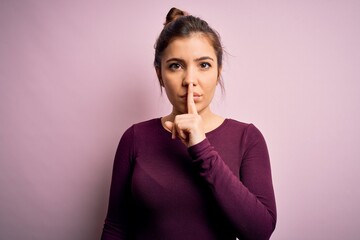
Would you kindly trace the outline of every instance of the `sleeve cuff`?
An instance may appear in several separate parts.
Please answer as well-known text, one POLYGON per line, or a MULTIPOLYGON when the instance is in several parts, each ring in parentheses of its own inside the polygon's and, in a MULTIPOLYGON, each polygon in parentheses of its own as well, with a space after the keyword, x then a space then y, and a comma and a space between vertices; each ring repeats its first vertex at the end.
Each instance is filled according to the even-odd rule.
POLYGON ((193 160, 198 159, 205 153, 212 150, 212 147, 208 139, 206 137, 204 140, 188 148, 188 151, 190 155, 193 160))

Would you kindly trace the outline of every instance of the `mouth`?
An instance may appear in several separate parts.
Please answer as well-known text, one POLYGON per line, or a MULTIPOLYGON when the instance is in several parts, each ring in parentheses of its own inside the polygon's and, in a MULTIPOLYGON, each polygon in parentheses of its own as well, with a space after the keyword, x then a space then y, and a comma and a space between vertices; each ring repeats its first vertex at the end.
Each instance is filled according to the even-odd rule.
MULTIPOLYGON (((193 93, 193 97, 196 98, 203 96, 202 95, 197 93, 193 93)), ((187 98, 188 93, 187 95, 187 93, 184 94, 179 97, 183 98, 187 98)))
MULTIPOLYGON (((193 98, 195 102, 200 101, 201 97, 203 96, 202 94, 194 93, 193 94, 193 98)), ((184 101, 188 100, 187 99, 187 93, 185 94, 180 96, 180 98, 184 101)))

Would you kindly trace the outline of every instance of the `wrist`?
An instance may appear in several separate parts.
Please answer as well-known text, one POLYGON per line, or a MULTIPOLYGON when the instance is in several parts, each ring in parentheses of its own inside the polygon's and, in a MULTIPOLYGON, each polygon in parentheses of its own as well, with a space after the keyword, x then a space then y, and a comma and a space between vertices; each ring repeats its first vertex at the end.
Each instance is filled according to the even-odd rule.
POLYGON ((204 135, 202 135, 194 138, 190 138, 190 141, 188 143, 188 147, 191 147, 201 142, 206 139, 206 136, 204 135))

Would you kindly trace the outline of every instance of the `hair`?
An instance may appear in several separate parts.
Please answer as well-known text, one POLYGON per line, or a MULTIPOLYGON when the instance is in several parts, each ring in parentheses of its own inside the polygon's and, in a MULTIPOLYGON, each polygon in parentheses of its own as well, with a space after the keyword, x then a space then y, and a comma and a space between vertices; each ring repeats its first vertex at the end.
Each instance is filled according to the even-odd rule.
MULTIPOLYGON (((213 29, 209 26, 207 22, 197 17, 190 15, 186 12, 179 9, 172 7, 166 16, 166 20, 164 24, 164 27, 159 36, 155 44, 155 50, 154 67, 161 69, 161 61, 163 53, 173 39, 178 38, 183 38, 190 37, 193 33, 198 33, 202 34, 207 37, 211 44, 214 49, 217 58, 219 83, 223 91, 224 89, 223 82, 220 75, 220 69, 222 68, 223 56, 223 48, 220 39, 220 35, 213 29)), ((162 86, 162 81, 159 77, 160 86, 162 86)))

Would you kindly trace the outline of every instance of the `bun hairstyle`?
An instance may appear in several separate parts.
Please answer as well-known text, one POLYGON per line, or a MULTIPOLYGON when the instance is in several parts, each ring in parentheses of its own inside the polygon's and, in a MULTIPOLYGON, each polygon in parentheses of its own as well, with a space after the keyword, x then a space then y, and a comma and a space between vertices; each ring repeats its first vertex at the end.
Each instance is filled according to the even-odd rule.
MULTIPOLYGON (((190 15, 186 12, 179 9, 172 7, 166 16, 166 20, 164 24, 164 27, 159 36, 155 44, 155 52, 154 67, 157 69, 161 69, 161 60, 163 52, 174 38, 183 38, 190 37, 193 33, 198 33, 202 34, 207 37, 211 44, 214 49, 217 58, 219 83, 223 90, 223 83, 220 76, 220 70, 222 66, 223 52, 223 48, 221 43, 219 34, 209 26, 207 22, 197 17, 190 15)), ((162 80, 159 78, 160 86, 163 86, 162 80)))
POLYGON ((165 26, 171 22, 182 16, 186 16, 190 15, 186 12, 181 10, 174 7, 172 8, 171 8, 166 17, 166 22, 165 20, 164 26, 165 26))

